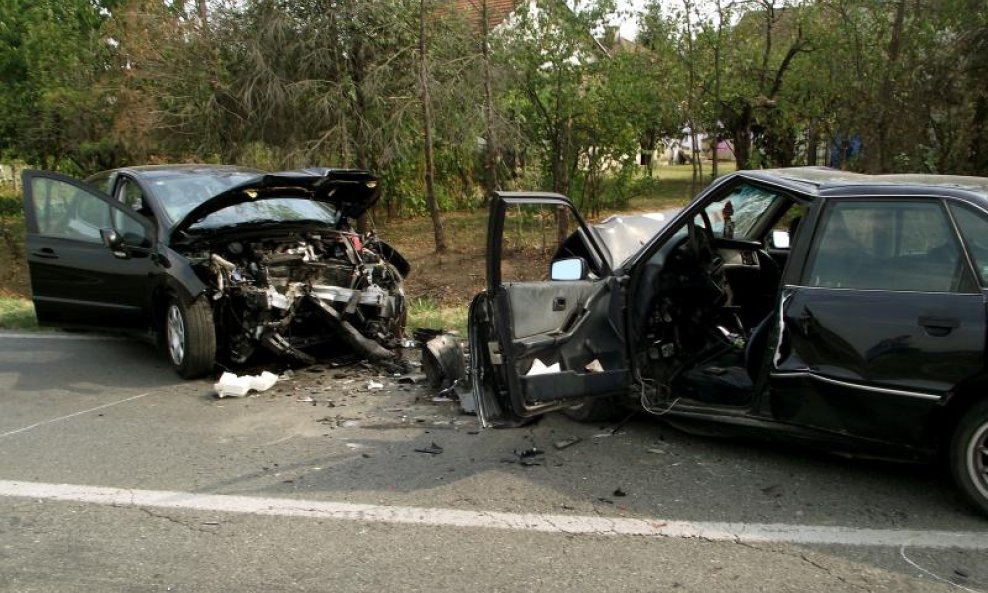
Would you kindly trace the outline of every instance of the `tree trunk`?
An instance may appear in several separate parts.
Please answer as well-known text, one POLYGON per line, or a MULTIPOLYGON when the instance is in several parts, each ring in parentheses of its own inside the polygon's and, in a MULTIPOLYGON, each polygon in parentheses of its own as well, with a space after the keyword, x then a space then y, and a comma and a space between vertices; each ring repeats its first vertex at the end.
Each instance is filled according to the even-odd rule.
POLYGON ((496 159, 497 151, 494 124, 494 112, 491 64, 489 37, 488 6, 487 0, 482 0, 482 48, 484 75, 484 95, 485 139, 484 172, 485 194, 482 202, 486 206, 493 199, 494 193, 498 189, 497 172, 497 163, 496 159))
POLYGON ((197 0, 197 11, 200 24, 203 30, 208 30, 208 17, 207 0, 197 0))
POLYGON ((971 125, 972 137, 970 144, 968 164, 970 168, 968 174, 981 176, 988 175, 988 148, 984 139, 985 135, 988 131, 988 98, 981 96, 976 101, 974 114, 971 125))
POLYGON ((893 73, 898 61, 901 47, 901 37, 904 21, 906 6, 906 0, 898 0, 890 39, 887 51, 887 62, 882 81, 878 103, 880 107, 879 116, 876 128, 877 138, 877 164, 879 173, 885 173, 891 170, 891 157, 893 150, 889 143, 889 111, 893 107, 892 102, 894 80, 893 73))
POLYGON ((435 194, 434 179, 434 161, 433 148, 431 99, 429 89, 429 79, 426 49, 426 0, 420 0, 420 35, 419 40, 421 92, 422 96, 424 136, 426 201, 432 219, 436 249, 437 253, 445 252, 447 248, 443 225, 435 194))
POLYGON ((808 166, 817 166, 817 155, 818 133, 816 122, 812 121, 808 127, 807 131, 806 164, 808 166))

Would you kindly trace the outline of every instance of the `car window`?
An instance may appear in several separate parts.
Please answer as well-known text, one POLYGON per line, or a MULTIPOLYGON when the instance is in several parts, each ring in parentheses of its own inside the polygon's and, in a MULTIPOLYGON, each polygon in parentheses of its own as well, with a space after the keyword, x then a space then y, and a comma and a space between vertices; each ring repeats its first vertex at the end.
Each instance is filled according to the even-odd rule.
POLYGON ((32 179, 32 199, 38 231, 42 235, 67 238, 91 242, 101 242, 99 230, 110 226, 110 208, 106 203, 94 194, 69 183, 54 179, 37 177, 32 179))
POLYGON ((125 178, 121 180, 116 197, 118 201, 135 211, 139 211, 143 206, 143 194, 139 185, 131 179, 125 178))
POLYGON ((511 204, 506 209, 501 244, 500 275, 502 283, 549 281, 551 262, 580 257, 585 263, 588 275, 599 276, 596 258, 580 229, 580 223, 569 208, 537 204, 511 204), (563 218, 568 237, 558 245, 556 239, 559 228, 559 215, 563 218))
POLYGON ((85 180, 88 184, 98 189, 107 195, 110 195, 112 188, 112 183, 114 179, 113 171, 104 171, 91 176, 85 180))
POLYGON ((854 201, 832 203, 825 212, 811 251, 804 283, 810 286, 880 290, 939 292, 971 292, 977 289, 962 254, 959 243, 939 201, 883 201, 879 202, 854 201))
POLYGON ((776 201, 784 198, 774 192, 747 184, 742 184, 732 190, 729 194, 705 207, 705 211, 710 221, 714 235, 719 238, 753 240, 757 240, 753 233, 759 228, 759 223, 767 213, 771 212, 771 207, 776 201))
POLYGON ((967 246, 983 285, 988 284, 988 220, 982 212, 976 211, 971 207, 955 204, 950 204, 950 209, 958 226, 967 246))

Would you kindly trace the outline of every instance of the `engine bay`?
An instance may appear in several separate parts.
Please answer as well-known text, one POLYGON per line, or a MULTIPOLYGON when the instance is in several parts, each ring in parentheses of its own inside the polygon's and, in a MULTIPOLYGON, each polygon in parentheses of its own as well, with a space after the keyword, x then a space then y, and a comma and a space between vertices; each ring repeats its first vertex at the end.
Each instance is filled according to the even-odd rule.
POLYGON ((383 361, 394 358, 393 350, 399 346, 403 336, 406 312, 402 268, 407 274, 408 266, 403 260, 394 263, 386 256, 394 252, 372 234, 362 235, 345 230, 320 230, 316 232, 292 232, 260 237, 242 236, 213 239, 199 245, 189 257, 198 276, 208 285, 219 345, 233 363, 244 363, 260 348, 309 365, 316 359, 304 350, 318 345, 341 343, 370 360, 383 361))

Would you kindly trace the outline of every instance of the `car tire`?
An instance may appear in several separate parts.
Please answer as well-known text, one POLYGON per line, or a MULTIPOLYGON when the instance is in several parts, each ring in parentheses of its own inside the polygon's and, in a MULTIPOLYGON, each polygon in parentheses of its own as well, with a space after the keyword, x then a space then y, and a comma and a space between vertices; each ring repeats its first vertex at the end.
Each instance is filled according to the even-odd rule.
POLYGON ((165 347, 173 368, 183 379, 195 379, 208 373, 213 369, 216 353, 216 339, 211 306, 205 298, 200 297, 187 304, 177 298, 170 299, 165 312, 165 347))
POLYGON ((968 410, 957 425, 952 438, 950 450, 950 466, 953 477, 958 487, 969 501, 984 513, 988 513, 988 401, 982 401, 968 410))
POLYGON ((578 422, 585 423, 603 422, 610 420, 616 416, 618 408, 613 399, 609 397, 603 397, 592 399, 570 407, 563 409, 562 413, 569 418, 578 422))

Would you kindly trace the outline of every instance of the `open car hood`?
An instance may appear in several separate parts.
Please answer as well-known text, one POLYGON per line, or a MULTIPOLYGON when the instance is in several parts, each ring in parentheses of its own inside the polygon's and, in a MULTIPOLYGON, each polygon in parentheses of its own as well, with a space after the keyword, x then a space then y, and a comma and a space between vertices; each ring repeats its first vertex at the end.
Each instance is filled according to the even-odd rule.
POLYGON ((311 168, 294 171, 264 174, 213 196, 189 212, 174 228, 173 233, 180 233, 215 212, 245 202, 288 197, 305 198, 332 205, 338 209, 345 218, 357 218, 377 202, 380 194, 378 179, 366 171, 345 169, 311 168))
POLYGON ((616 268, 641 249, 672 220, 678 210, 668 210, 654 213, 627 215, 613 215, 591 227, 602 244, 606 247, 610 265, 612 269, 616 268))

